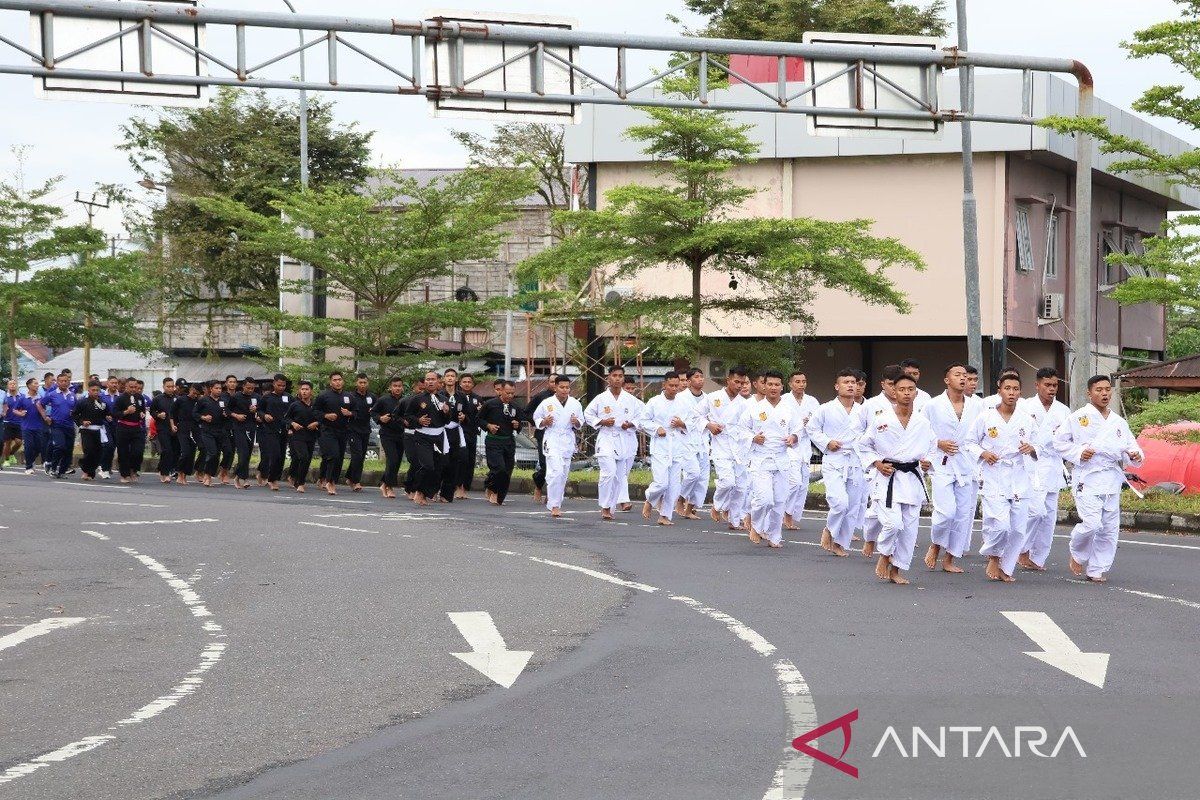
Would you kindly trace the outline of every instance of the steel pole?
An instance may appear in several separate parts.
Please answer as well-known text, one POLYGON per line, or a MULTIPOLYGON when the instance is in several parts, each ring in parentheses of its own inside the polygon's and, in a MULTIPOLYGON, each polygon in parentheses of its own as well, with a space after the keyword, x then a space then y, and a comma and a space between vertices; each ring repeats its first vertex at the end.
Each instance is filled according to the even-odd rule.
MULTIPOLYGON (((1096 370, 1094 347, 1096 285, 1094 256, 1092 242, 1092 184, 1093 144, 1090 136, 1076 132, 1075 221, 1074 249, 1075 253, 1071 303, 1072 307, 1071 357, 1068 361, 1070 395, 1068 399, 1072 406, 1077 407, 1083 404, 1087 395, 1087 380, 1096 370)), ((1090 73, 1082 66, 1078 73, 1079 87, 1077 115, 1082 118, 1093 114, 1094 86, 1090 73)))
MULTIPOLYGON (((967 354, 968 363, 981 370, 981 374, 986 375, 983 364, 979 272, 979 254, 977 204, 975 196, 972 131, 970 122, 965 120, 961 124, 962 167, 963 175, 963 197, 962 208, 967 354)), ((969 113, 973 110, 973 68, 969 66, 960 69, 959 74, 961 111, 969 113)), ((957 0, 957 43, 960 51, 965 52, 968 47, 966 0, 957 0)))
MULTIPOLYGON (((303 28, 297 32, 301 49, 299 53, 300 67, 299 78, 302 85, 299 91, 300 181, 302 189, 307 189, 309 184, 308 110, 307 89, 302 86, 306 81, 306 55, 304 33, 303 28)), ((307 292, 306 305, 310 318, 316 317, 316 299, 311 287, 307 292)), ((314 278, 311 266, 301 261, 300 265, 301 279, 310 285, 314 278)), ((281 328, 278 334, 281 353, 279 365, 282 369, 282 355, 284 332, 281 328)), ((297 15, 298 11, 290 0, 282 0, 293 15, 297 15)), ((312 334, 305 334, 306 344, 312 344, 312 334)), ((281 287, 280 296, 280 311, 283 311, 283 296, 281 287)), ((283 262, 281 256, 281 265, 280 278, 283 278, 282 266, 283 262)), ((308 231, 304 230, 303 235, 307 238, 308 231)))
POLYGON ((505 314, 504 362, 503 373, 503 377, 507 380, 512 380, 511 372, 512 362, 513 311, 511 307, 511 300, 514 295, 514 283, 511 273, 509 274, 506 295, 510 301, 510 305, 505 314))

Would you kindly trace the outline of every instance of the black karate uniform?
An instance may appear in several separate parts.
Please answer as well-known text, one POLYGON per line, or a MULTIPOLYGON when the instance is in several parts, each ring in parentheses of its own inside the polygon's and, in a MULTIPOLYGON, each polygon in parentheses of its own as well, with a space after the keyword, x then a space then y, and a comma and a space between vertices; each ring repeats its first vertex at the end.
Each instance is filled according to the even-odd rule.
POLYGON ((467 420, 463 425, 466 441, 465 453, 461 459, 457 485, 467 491, 471 491, 477 459, 478 437, 477 433, 480 428, 478 417, 484 403, 484 399, 473 393, 463 393, 464 402, 463 409, 466 414, 467 420))
POLYGON ((234 473, 236 478, 247 481, 249 475, 251 458, 255 441, 259 397, 257 393, 247 394, 240 392, 231 397, 228 407, 229 413, 229 421, 237 463, 234 473), (234 414, 244 417, 240 421, 234 414))
MULTIPOLYGON (((413 454, 417 468, 414 477, 414 490, 419 492, 427 498, 431 498, 444 486, 446 425, 449 419, 449 406, 441 398, 422 391, 410 398, 407 408, 406 424, 414 430, 413 454), (424 422, 420 421, 423 416, 429 418, 424 422)), ((451 485, 449 501, 453 499, 453 489, 451 485)))
POLYGON ((225 416, 220 434, 218 434, 218 443, 220 447, 220 468, 227 472, 232 468, 236 449, 234 445, 234 433, 228 414, 230 410, 233 396, 223 390, 219 397, 225 411, 225 416))
POLYGON ((83 456, 79 463, 82 473, 90 478, 95 478, 97 468, 100 463, 102 451, 101 433, 106 431, 106 424, 110 418, 106 403, 100 398, 93 400, 85 396, 76 405, 72 413, 73 420, 80 426, 80 435, 83 452, 83 456), (96 430, 88 430, 89 426, 96 430))
POLYGON ((143 427, 146 404, 144 396, 140 393, 134 394, 123 392, 114 403, 113 416, 115 421, 116 451, 120 475, 127 478, 140 472, 145 448, 145 428, 143 427))
POLYGON ((178 450, 174 433, 171 428, 172 422, 172 409, 177 399, 172 395, 168 395, 164 392, 152 400, 149 410, 156 427, 156 439, 159 449, 159 459, 158 472, 160 476, 169 476, 175 473, 178 460, 178 450))
POLYGON ((184 395, 176 398, 171 410, 171 418, 175 425, 176 431, 175 435, 177 460, 175 472, 179 475, 188 476, 192 474, 195 466, 196 452, 194 411, 197 400, 184 395))
POLYGON ((447 406, 446 437, 446 449, 441 486, 441 496, 448 502, 452 502, 458 485, 463 461, 467 455, 464 443, 465 421, 460 419, 460 414, 466 415, 465 409, 466 399, 465 394, 456 390, 452 394, 443 390, 436 395, 439 400, 447 406))
POLYGON ((221 399, 207 395, 198 399, 194 408, 193 415, 199 440, 202 460, 197 463, 196 470, 210 477, 216 477, 222 452, 222 440, 227 438, 227 428, 225 422, 226 409, 221 399), (207 415, 210 420, 204 420, 207 415))
POLYGON ((318 438, 318 430, 309 428, 314 423, 323 423, 321 416, 312 405, 296 399, 290 404, 285 418, 289 433, 288 437, 290 454, 289 478, 293 486, 303 486, 307 481, 313 456, 313 448, 318 438))
POLYGON ((355 390, 350 393, 350 403, 353 414, 347 426, 347 443, 350 459, 346 474, 347 481, 353 484, 360 483, 370 438, 372 409, 378 401, 377 397, 369 391, 362 395, 355 390))
MULTIPOLYGON (((543 443, 545 431, 535 428, 534 437, 537 444, 538 460, 537 466, 532 476, 535 487, 540 490, 544 490, 545 486, 546 463, 543 443)), ((552 386, 531 396, 526 407, 530 416, 542 402, 555 394, 552 386)))
POLYGON ((482 407, 478 416, 479 427, 485 434, 485 457, 488 468, 488 472, 484 485, 485 489, 495 493, 497 502, 502 504, 508 492, 512 474, 515 464, 515 433, 519 428, 525 412, 517 403, 505 403, 497 397, 488 400, 482 407), (498 425, 498 430, 493 434, 487 426, 491 424, 498 425))
POLYGON ((371 414, 380 427, 380 442, 384 453, 385 467, 382 479, 382 485, 390 489, 395 489, 406 440, 412 437, 406 434, 404 411, 407 404, 405 397, 396 398, 388 394, 375 402, 371 414), (385 423, 383 416, 388 418, 385 423))
POLYGON ((272 392, 260 396, 257 412, 257 434, 260 457, 258 468, 259 473, 264 480, 274 483, 280 480, 283 474, 285 451, 287 444, 287 425, 286 418, 292 398, 288 393, 278 394, 272 392))
POLYGON ((335 485, 340 481, 348 434, 348 417, 342 414, 341 409, 351 409, 351 390, 345 389, 339 392, 329 388, 322 392, 313 400, 312 407, 321 417, 321 427, 318 442, 321 457, 320 466, 320 475, 322 479, 335 485), (337 414, 333 421, 326 419, 325 414, 337 414))

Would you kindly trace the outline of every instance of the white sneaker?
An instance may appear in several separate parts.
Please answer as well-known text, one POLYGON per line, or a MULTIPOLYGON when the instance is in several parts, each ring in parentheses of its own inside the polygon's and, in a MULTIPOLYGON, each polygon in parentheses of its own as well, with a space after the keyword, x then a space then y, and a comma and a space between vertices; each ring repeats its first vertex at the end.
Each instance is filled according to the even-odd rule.
POLYGON ((111 473, 103 470, 97 470, 96 474, 100 479, 107 480, 110 478, 111 473))
POLYGON ((35 474, 35 470, 31 468, 29 469, 24 470, 24 474, 28 475, 32 475, 35 474))

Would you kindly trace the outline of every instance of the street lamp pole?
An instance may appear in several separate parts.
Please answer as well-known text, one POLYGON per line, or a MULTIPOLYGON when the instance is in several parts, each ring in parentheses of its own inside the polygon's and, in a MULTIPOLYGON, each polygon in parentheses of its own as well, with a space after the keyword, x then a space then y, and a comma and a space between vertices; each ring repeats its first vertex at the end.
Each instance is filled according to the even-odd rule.
MULTIPOLYGON (((307 90, 301 87, 299 95, 300 179, 302 189, 307 189, 309 184, 308 112, 307 90)), ((299 78, 302 84, 306 79, 306 57, 304 31, 299 29, 298 34, 301 48, 299 52, 300 68, 299 78)), ((315 293, 310 286, 308 294, 308 312, 310 317, 316 317, 316 302, 315 293)), ((279 368, 283 369, 284 330, 278 330, 279 368)), ((300 269, 302 280, 310 283, 313 279, 310 265, 301 262, 300 269)), ((284 297, 281 285, 279 295, 279 310, 281 314, 285 311, 284 297)), ((292 14, 298 13, 291 0, 282 0, 292 14)), ((282 283, 284 264, 284 260, 282 255, 280 261, 280 278, 282 283)))

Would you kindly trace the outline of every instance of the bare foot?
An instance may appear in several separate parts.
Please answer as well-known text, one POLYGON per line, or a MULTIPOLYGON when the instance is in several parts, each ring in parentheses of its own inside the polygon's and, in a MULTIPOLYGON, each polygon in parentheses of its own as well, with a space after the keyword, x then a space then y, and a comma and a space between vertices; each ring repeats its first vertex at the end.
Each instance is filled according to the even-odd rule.
POLYGON ((187 485, 187 481, 185 477, 181 475, 177 478, 176 483, 180 485, 187 485))
POLYGON ((614 519, 613 515, 610 509, 605 508, 601 510, 601 519, 610 521, 614 519))
POLYGON ((943 559, 942 570, 945 572, 953 574, 960 574, 965 573, 963 569, 954 564, 954 558, 950 553, 946 553, 943 559))
POLYGON ((713 521, 718 523, 722 521, 722 515, 715 506, 710 508, 710 519, 713 521))
POLYGON ((630 512, 632 509, 632 503, 624 503, 619 506, 619 511, 624 512, 630 512))
POLYGON ((299 485, 294 489, 298 493, 306 493, 306 489, 304 485, 299 485))
POLYGON ((688 512, 683 515, 686 519, 695 520, 699 520, 700 516, 693 510, 689 510, 688 512))
POLYGON ((1001 580, 1001 573, 999 565, 999 558, 995 556, 989 557, 985 573, 988 579, 993 581, 997 581, 1001 580))
POLYGON ((937 562, 940 551, 940 547, 935 544, 931 544, 924 559, 925 564, 929 570, 933 570, 937 567, 937 562))
POLYGON ((869 558, 875 554, 876 544, 877 543, 868 541, 864 543, 862 550, 863 556, 869 558))
POLYGON ((325 487, 327 494, 332 495, 336 495, 337 493, 335 486, 332 482, 328 482, 325 487))
POLYGON ((1017 582, 1015 577, 1002 572, 1000 573, 1002 581, 1008 583, 1017 582))
POLYGON ((356 493, 360 492, 364 489, 361 483, 355 483, 352 488, 352 491, 356 493))
POLYGON ((657 524, 661 526, 673 526, 676 524, 671 520, 660 516, 658 520, 657 519, 657 524))
POLYGON ((899 569, 893 566, 890 570, 889 579, 893 584, 900 585, 909 585, 910 581, 902 576, 899 569))
POLYGON ((768 546, 773 549, 781 549, 783 546, 782 542, 768 542, 768 546))
POLYGON ((750 540, 753 544, 760 544, 763 540, 759 533, 754 529, 752 523, 748 528, 748 533, 750 540))
POLYGON ((1079 576, 1084 573, 1084 566, 1073 558, 1073 556, 1069 556, 1069 568, 1073 575, 1079 576))
POLYGON ((562 516, 562 513, 560 507, 556 507, 551 510, 551 516, 554 518, 558 518, 562 516))
POLYGON ((827 551, 832 551, 832 549, 835 545, 830 531, 827 528, 822 531, 820 544, 821 548, 827 551))
POLYGON ((885 581, 889 579, 889 573, 890 563, 887 556, 879 555, 875 569, 875 573, 878 579, 885 581))
POLYGON ((790 514, 785 513, 783 517, 783 528, 787 530, 796 530, 799 529, 795 527, 794 522, 790 514))
POLYGON ((726 527, 730 531, 740 531, 744 532, 745 530, 744 528, 736 525, 730 524, 726 527))
POLYGON ((388 491, 386 486, 380 483, 379 489, 381 496, 386 498, 388 495, 388 491))
POLYGON ((848 557, 848 552, 838 544, 836 542, 831 544, 831 547, 829 548, 829 552, 836 556, 841 557, 848 557))
POLYGON ((649 500, 646 500, 643 505, 642 514, 643 518, 649 520, 651 516, 652 506, 649 500))
POLYGON ((279 486, 277 482, 273 481, 267 481, 267 485, 271 491, 279 491, 279 486))

